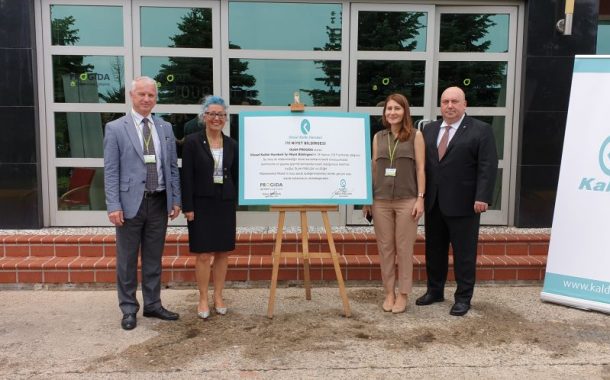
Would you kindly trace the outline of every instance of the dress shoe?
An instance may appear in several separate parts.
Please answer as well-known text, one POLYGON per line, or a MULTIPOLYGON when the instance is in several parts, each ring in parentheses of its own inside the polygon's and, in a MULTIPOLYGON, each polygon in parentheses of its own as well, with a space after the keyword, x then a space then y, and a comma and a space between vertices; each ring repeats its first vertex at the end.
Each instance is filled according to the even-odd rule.
POLYGON ((399 295, 396 300, 392 309, 392 313, 396 314, 405 312, 408 302, 408 297, 405 295, 399 295))
POLYGON ((130 330, 134 329, 137 325, 136 313, 128 313, 123 315, 123 317, 121 321, 121 327, 125 330, 130 330))
POLYGON ((220 315, 226 315, 228 310, 228 308, 226 307, 217 307, 215 306, 214 308, 216 313, 220 315))
POLYGON ((466 314, 469 310, 470 308, 470 304, 462 302, 456 302, 452 307, 450 310, 450 315, 457 316, 462 316, 466 314))
POLYGON ((165 320, 177 320, 179 319, 179 315, 180 314, 169 311, 162 306, 161 307, 155 310, 151 311, 144 311, 143 316, 146 317, 151 317, 160 319, 165 320))
POLYGON ((428 292, 427 291, 424 295, 416 299, 416 305, 421 306, 429 305, 436 302, 443 302, 445 297, 441 296, 436 296, 428 292))
POLYGON ((210 316, 210 311, 208 310, 206 311, 198 311, 198 313, 197 314, 200 319, 204 319, 205 320, 209 318, 210 316))
POLYGON ((387 296, 382 306, 383 311, 386 312, 391 312, 394 305, 395 299, 395 297, 393 297, 387 296))

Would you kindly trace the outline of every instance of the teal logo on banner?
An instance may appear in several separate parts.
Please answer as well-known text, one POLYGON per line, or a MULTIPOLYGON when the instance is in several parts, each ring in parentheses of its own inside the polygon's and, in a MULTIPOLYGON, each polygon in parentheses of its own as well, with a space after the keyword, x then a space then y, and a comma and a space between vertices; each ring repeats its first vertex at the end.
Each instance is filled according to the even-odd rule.
POLYGON ((610 136, 605 139, 605 140, 602 144, 600 149, 599 156, 599 162, 601 170, 607 175, 610 176, 610 136))
POLYGON ((310 131, 311 128, 309 120, 305 119, 303 119, 301 123, 301 131, 303 135, 308 135, 310 131))
MULTIPOLYGON (((587 177, 582 177, 578 189, 587 191, 604 192, 610 193, 610 178, 599 178, 592 176, 587 177)), ((601 145, 598 158, 600 168, 604 174, 610 177, 610 136, 608 136, 601 145)))

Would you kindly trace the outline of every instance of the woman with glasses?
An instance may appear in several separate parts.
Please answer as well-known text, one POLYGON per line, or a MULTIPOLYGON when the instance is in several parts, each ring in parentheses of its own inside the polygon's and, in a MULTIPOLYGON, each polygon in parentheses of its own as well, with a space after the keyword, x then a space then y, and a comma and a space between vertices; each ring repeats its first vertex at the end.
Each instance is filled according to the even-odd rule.
POLYGON ((183 194, 183 210, 188 223, 189 247, 191 254, 197 255, 196 264, 196 277, 200 295, 197 313, 200 318, 205 319, 210 318, 210 308, 208 298, 208 287, 212 265, 214 282, 213 301, 214 309, 217 314, 223 315, 227 313, 227 308, 222 295, 228 264, 228 254, 235 249, 238 164, 238 149, 236 141, 222 133, 227 118, 225 101, 217 96, 210 96, 204 99, 200 116, 206 128, 201 132, 191 134, 185 137, 182 162, 183 194))

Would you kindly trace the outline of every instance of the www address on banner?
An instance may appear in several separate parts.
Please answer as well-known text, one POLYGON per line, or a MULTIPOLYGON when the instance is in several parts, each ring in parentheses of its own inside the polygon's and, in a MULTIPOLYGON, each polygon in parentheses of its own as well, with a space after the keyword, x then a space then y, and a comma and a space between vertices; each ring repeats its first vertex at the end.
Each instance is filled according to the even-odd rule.
POLYGON ((584 291, 601 294, 610 294, 610 284, 604 285, 600 285, 590 282, 581 281, 564 280, 562 285, 566 288, 574 289, 584 291))

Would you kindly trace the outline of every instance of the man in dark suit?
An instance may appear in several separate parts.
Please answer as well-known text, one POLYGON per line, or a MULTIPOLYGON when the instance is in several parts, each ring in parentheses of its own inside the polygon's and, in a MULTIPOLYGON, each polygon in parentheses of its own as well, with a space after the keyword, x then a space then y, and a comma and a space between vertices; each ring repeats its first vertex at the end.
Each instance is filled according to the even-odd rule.
POLYGON ((426 252, 427 292, 416 300, 417 305, 427 305, 444 300, 444 287, 447 280, 449 243, 453 247, 454 271, 457 287, 454 297, 455 302, 450 311, 450 315, 463 316, 469 311, 475 282, 477 245, 481 214, 487 210, 492 201, 498 162, 495 141, 491 128, 488 124, 466 115, 466 103, 464 91, 457 87, 450 87, 443 92, 441 98, 441 113, 443 118, 426 126, 423 132, 426 145, 426 166, 425 224, 426 252))
POLYGON ((155 81, 148 77, 140 77, 133 80, 131 92, 132 110, 124 116, 107 124, 105 128, 104 147, 105 193, 109 220, 116 226, 116 265, 119 305, 123 315, 121 327, 129 331, 137 326, 136 315, 140 307, 136 297, 137 281, 138 252, 141 251, 142 290, 144 305, 144 316, 176 321, 180 316, 164 308, 160 299, 161 275, 161 261, 168 221, 168 217, 173 220, 181 213, 181 193, 176 151, 175 138, 170 124, 151 114, 157 100, 157 89, 155 81))

